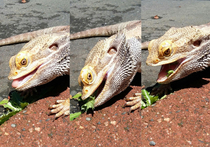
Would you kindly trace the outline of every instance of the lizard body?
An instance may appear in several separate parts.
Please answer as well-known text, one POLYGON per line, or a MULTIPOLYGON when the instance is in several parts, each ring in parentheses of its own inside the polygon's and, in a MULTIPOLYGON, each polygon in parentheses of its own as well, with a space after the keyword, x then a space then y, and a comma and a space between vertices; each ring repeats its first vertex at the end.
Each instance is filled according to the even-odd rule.
POLYGON ((48 28, 35 31, 21 34, 9 37, 9 38, 4 39, 0 40, 0 46, 12 44, 17 43, 26 42, 31 40, 32 39, 45 34, 50 34, 60 32, 69 32, 70 30, 70 26, 55 26, 57 27, 52 27, 48 28))
POLYGON ((47 83, 51 81, 57 77, 62 75, 69 74, 70 68, 70 52, 69 33, 65 32, 61 32, 59 33, 45 34, 37 37, 33 39, 22 48, 17 55, 11 57, 9 63, 11 70, 9 76, 8 75, 9 80, 13 80, 12 86, 16 89, 20 91, 26 90, 33 87, 47 83))
MULTIPOLYGON (((0 41, 0 44, 3 45, 20 42, 31 41, 26 44, 17 55, 11 57, 10 62, 9 61, 11 70, 8 78, 13 81, 12 86, 18 90, 23 91, 21 90, 26 90, 33 87, 44 84, 54 79, 58 76, 65 74, 69 74, 70 66, 70 45, 69 40, 75 38, 72 36, 77 36, 78 40, 78 35, 70 35, 68 32, 70 28, 67 26, 62 27, 58 26, 60 27, 55 27, 36 31, 23 34, 11 37, 7 39, 0 41)), ((96 34, 96 36, 102 36, 120 31, 122 26, 127 27, 127 28, 132 27, 129 23, 123 23, 106 27, 102 27, 102 29, 96 29, 91 30, 92 34, 96 34), (115 27, 118 25, 119 27, 115 27)), ((68 115, 69 113, 69 98, 64 101, 58 101, 59 104, 51 106, 51 113, 57 113, 55 117, 58 117, 63 114, 68 115)), ((86 36, 82 33, 84 35, 79 37, 80 38, 86 37, 91 37, 90 32, 86 30, 86 36)))
MULTIPOLYGON (((130 83, 135 75, 137 71, 141 72, 141 39, 140 41, 141 35, 141 21, 139 21, 131 27, 126 28, 120 31, 116 34, 104 40, 99 41, 93 48, 90 52, 87 58, 86 57, 85 65, 81 71, 78 81, 83 88, 82 93, 82 99, 85 99, 96 92, 95 107, 97 107, 103 104, 107 101, 127 88, 130 83)), ((140 107, 140 97, 136 97, 136 99, 131 99, 137 102, 131 104, 135 106, 132 109, 132 110, 140 107)))
POLYGON ((151 41, 148 47, 149 53, 146 63, 152 66, 157 66, 162 65, 161 69, 158 76, 157 82, 163 84, 167 84, 171 82, 185 77, 194 72, 200 71, 204 69, 210 65, 210 56, 209 52, 210 52, 209 48, 210 46, 209 42, 210 34, 210 23, 205 25, 195 26, 189 26, 181 28, 172 28, 167 31, 163 36, 157 39, 151 41), (167 75, 167 71, 172 70, 174 71, 171 74, 167 75))
POLYGON ((132 20, 134 21, 129 21, 116 24, 107 26, 99 27, 91 29, 90 29, 83 31, 77 33, 71 34, 70 39, 72 40, 82 38, 92 37, 101 36, 110 36, 115 34, 125 29, 131 29, 131 28, 136 26, 139 22, 138 20, 132 20))

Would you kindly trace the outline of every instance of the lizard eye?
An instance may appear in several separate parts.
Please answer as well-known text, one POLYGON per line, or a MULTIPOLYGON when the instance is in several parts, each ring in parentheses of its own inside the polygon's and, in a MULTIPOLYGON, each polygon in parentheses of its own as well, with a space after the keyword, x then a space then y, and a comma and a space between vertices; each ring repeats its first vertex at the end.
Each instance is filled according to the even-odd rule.
POLYGON ((94 82, 94 78, 95 74, 94 69, 93 71, 92 67, 88 66, 86 66, 81 70, 80 74, 79 79, 78 81, 82 81, 80 83, 82 82, 84 85, 91 84, 94 82))
POLYGON ((87 73, 87 80, 91 81, 92 79, 92 74, 91 73, 87 73))
POLYGON ((159 53, 160 57, 167 57, 171 56, 171 55, 173 52, 172 46, 172 42, 169 40, 165 40, 167 41, 162 42, 159 47, 159 53))
POLYGON ((25 68, 28 64, 29 60, 28 61, 28 56, 26 52, 21 52, 19 53, 18 53, 15 59, 15 61, 17 69, 19 69, 24 66, 25 68))
POLYGON ((26 65, 27 63, 27 61, 24 57, 21 62, 22 65, 26 65))
POLYGON ((165 51, 163 53, 164 56, 170 56, 171 52, 171 50, 172 49, 169 48, 165 49, 165 51))

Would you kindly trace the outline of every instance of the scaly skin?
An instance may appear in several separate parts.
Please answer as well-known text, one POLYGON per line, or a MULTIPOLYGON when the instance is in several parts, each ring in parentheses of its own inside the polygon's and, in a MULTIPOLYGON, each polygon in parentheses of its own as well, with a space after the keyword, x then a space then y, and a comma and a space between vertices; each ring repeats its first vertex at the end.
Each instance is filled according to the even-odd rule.
MULTIPOLYGON (((12 85, 16 90, 20 91, 24 91, 30 88, 45 84, 51 81, 59 76, 65 75, 69 75, 70 69, 70 48, 69 33, 65 32, 59 32, 57 33, 47 34, 39 36, 33 39, 22 48, 19 53, 11 58, 9 63, 11 70, 9 76, 8 75, 9 80, 13 80, 12 85)), ((58 108, 50 111, 52 113, 57 113, 54 117, 58 117, 62 115, 68 115, 70 111, 66 111, 69 109, 69 98, 64 101, 57 101, 57 103, 62 103, 57 105, 52 106, 49 108, 58 108)))
POLYGON ((172 28, 167 31, 163 36, 157 39, 151 41, 148 47, 149 53, 146 63, 151 66, 158 66, 162 65, 161 71, 158 76, 157 82, 163 84, 167 84, 171 82, 185 77, 194 72, 200 71, 204 69, 210 65, 210 58, 209 49, 210 45, 209 41, 210 33, 210 23, 205 25, 195 26, 189 26, 181 28, 172 28), (167 77, 167 70, 172 70, 175 71, 167 77))
MULTIPOLYGON (((16 56, 11 57, 10 62, 10 66, 11 70, 8 78, 13 81, 12 85, 16 90, 20 91, 27 90, 36 86, 42 85, 51 81, 57 77, 65 74, 69 74, 70 66, 70 46, 69 39, 70 41, 69 32, 70 26, 57 26, 36 31, 22 34, 14 36, 4 39, 0 40, 0 46, 16 43, 29 41, 16 56), (28 79, 24 81, 23 79, 27 79, 25 78, 28 77, 28 79), (21 59, 25 58, 25 61, 21 59), (34 75, 32 76, 29 78, 30 75, 34 75)), ((60 104, 51 106, 51 108, 58 108, 50 112, 52 113, 57 113, 54 117, 58 117, 63 114, 68 115, 70 111, 66 111, 70 106, 65 104, 69 102, 69 98, 63 102, 59 101, 56 102, 63 104, 60 106, 60 104), (56 107, 61 106, 59 108, 56 107)))
MULTIPOLYGON (((138 21, 133 27, 127 28, 112 36, 107 39, 99 41, 90 52, 85 62, 85 65, 81 71, 80 75, 78 79, 80 84, 83 88, 82 93, 82 100, 87 99, 91 95, 98 90, 95 101, 95 108, 103 104, 113 97, 121 92, 126 89, 132 80, 135 75, 137 71, 140 71, 141 59, 140 61, 141 51, 141 43, 140 39, 141 35, 141 21, 138 21)), ((134 101, 136 101, 130 105, 135 105, 130 109, 134 110, 140 106, 140 97, 135 97, 134 101)))
MULTIPOLYGON (((67 66, 69 65, 55 64, 63 61, 60 60, 64 60, 63 51, 65 51, 65 55, 66 61, 70 62, 69 56, 70 52, 69 43, 69 33, 66 33, 70 30, 69 26, 60 26, 56 27, 50 28, 22 34, 5 39, 0 41, 0 45, 3 45, 15 43, 29 41, 18 54, 10 59, 10 67, 11 69, 9 77, 10 80, 13 80, 12 86, 20 91, 29 89, 30 88, 47 83, 55 78, 64 74, 69 74, 70 67, 67 66), (59 69, 54 73, 49 71, 56 71, 56 66, 60 68, 61 67, 65 68, 61 70, 59 69), (63 45, 67 47, 63 50, 63 45), (25 77, 29 77, 27 80, 22 80, 27 78, 25 77), (29 75, 34 75, 30 77, 29 76, 29 75)), ((81 33, 72 34, 70 38, 75 39, 94 36, 94 34, 97 36, 105 36, 110 35, 119 31, 124 27, 127 28, 131 26, 130 24, 138 23, 138 21, 133 21, 128 23, 128 22, 110 26, 100 28, 100 29, 96 28, 89 31, 85 31, 81 33)), ((52 108, 51 113, 57 113, 54 117, 58 117, 64 114, 65 115, 69 115, 69 98, 64 101, 57 101, 58 105, 49 106, 52 108)))
POLYGON ((9 37, 9 38, 4 39, 0 40, 0 46, 2 46, 12 44, 24 42, 28 42, 28 41, 32 40, 32 39, 45 34, 50 34, 60 32, 69 32, 70 30, 70 26, 57 26, 55 27, 54 27, 43 29, 36 31, 25 33, 9 37))

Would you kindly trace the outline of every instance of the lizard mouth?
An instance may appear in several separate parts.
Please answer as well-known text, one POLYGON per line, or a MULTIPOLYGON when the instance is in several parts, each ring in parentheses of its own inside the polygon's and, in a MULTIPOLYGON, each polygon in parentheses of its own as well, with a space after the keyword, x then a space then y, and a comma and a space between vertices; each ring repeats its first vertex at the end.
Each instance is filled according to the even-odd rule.
POLYGON ((158 76, 157 82, 160 83, 167 83, 168 80, 173 78, 173 77, 177 72, 178 70, 184 62, 183 61, 187 58, 182 58, 172 63, 168 64, 162 65, 158 76))
POLYGON ((106 74, 104 78, 98 87, 95 91, 94 93, 95 99, 95 106, 98 106, 98 103, 102 94, 104 90, 104 88, 106 84, 107 79, 107 75, 106 74))
POLYGON ((95 95, 95 99, 98 97, 103 90, 106 82, 106 78, 103 79, 103 80, 96 90, 94 94, 95 95))
POLYGON ((23 76, 16 79, 13 79, 12 86, 14 88, 18 90, 22 90, 23 87, 25 83, 27 83, 34 75, 37 71, 40 66, 38 66, 38 67, 34 69, 34 70, 27 74, 23 76))

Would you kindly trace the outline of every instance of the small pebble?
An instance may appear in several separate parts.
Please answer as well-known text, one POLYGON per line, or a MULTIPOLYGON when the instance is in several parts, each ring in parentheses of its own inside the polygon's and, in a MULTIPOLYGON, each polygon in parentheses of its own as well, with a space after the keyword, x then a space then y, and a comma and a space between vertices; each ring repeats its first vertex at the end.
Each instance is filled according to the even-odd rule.
POLYGON ((123 112, 122 115, 126 114, 126 112, 123 112))
POLYGON ((129 127, 124 127, 124 128, 127 132, 129 129, 129 127))
POLYGON ((24 110, 23 109, 22 113, 26 113, 28 111, 24 110))
POLYGON ((39 132, 40 132, 41 128, 39 127, 35 127, 35 130, 39 132))
POLYGON ((26 0, 23 0, 20 2, 25 3, 26 3, 26 0))
POLYGON ((82 126, 78 127, 81 129, 84 129, 84 127, 82 126))
POLYGON ((150 141, 149 145, 150 143, 150 146, 155 146, 157 144, 153 141, 150 141))
POLYGON ((86 120, 89 121, 92 119, 89 117, 87 117, 86 120))
POLYGON ((103 125, 108 126, 109 122, 107 121, 103 123, 105 124, 103 125))
POLYGON ((117 122, 115 121, 111 121, 110 124, 115 125, 116 125, 117 122))
POLYGON ((16 127, 16 124, 11 124, 11 127, 14 127, 12 128, 16 127))
POLYGON ((100 121, 96 124, 100 125, 102 123, 100 121))
POLYGON ((154 19, 159 19, 159 17, 160 16, 156 15, 155 14, 154 19))
POLYGON ((22 131, 25 131, 25 128, 23 128, 22 131))
POLYGON ((155 103, 150 106, 153 106, 153 108, 156 104, 155 103))
POLYGON ((47 119, 45 120, 48 121, 51 119, 49 118, 47 119))
POLYGON ((164 118, 164 121, 169 122, 170 120, 170 118, 164 118))

